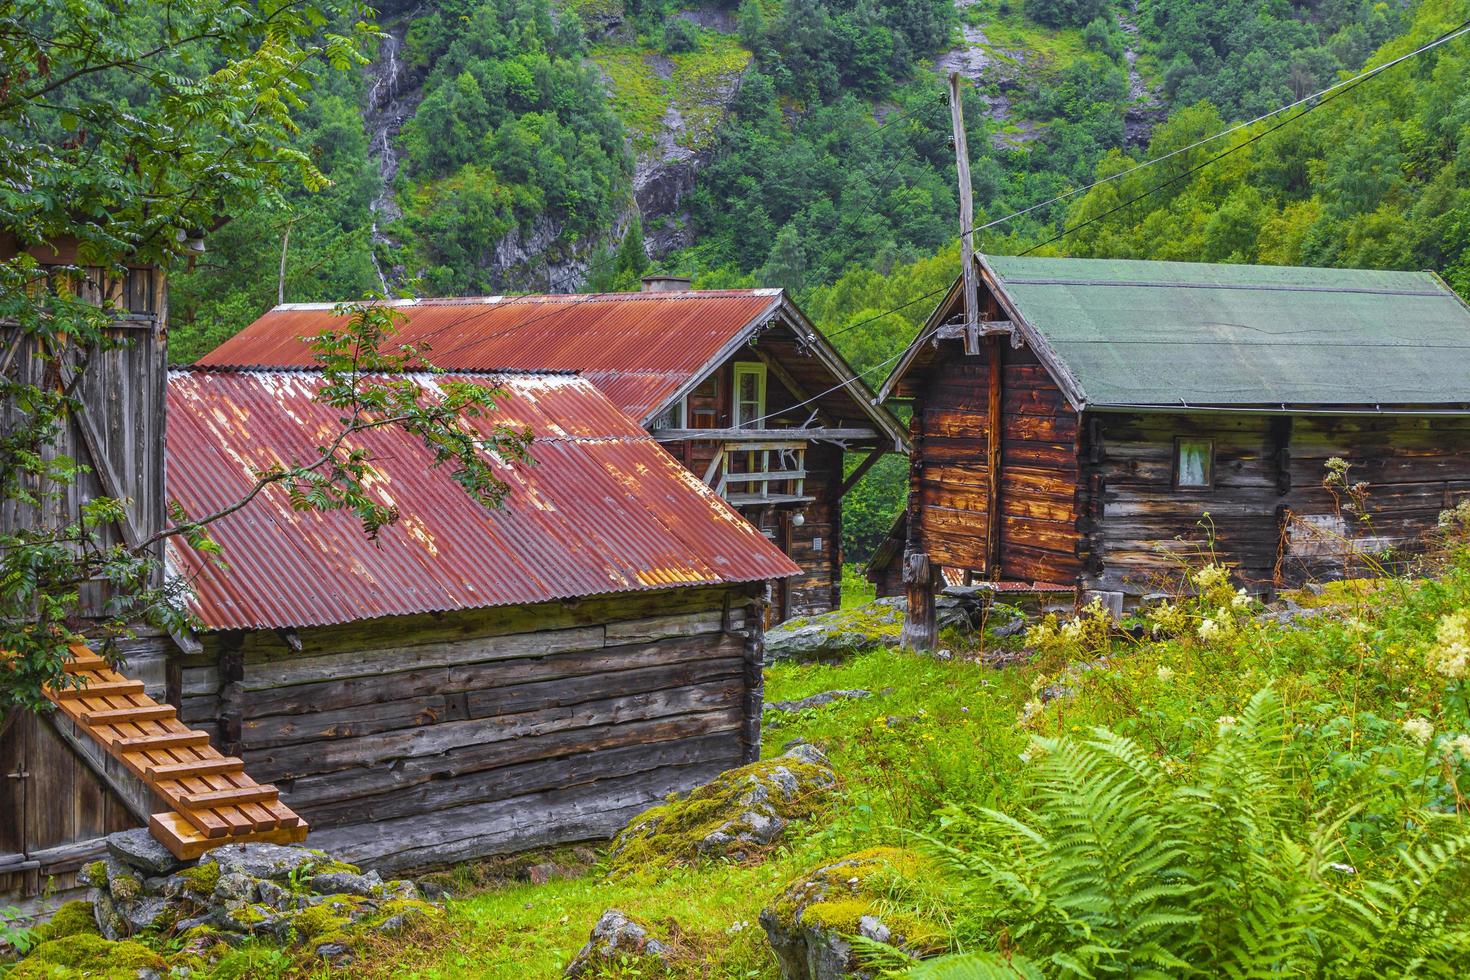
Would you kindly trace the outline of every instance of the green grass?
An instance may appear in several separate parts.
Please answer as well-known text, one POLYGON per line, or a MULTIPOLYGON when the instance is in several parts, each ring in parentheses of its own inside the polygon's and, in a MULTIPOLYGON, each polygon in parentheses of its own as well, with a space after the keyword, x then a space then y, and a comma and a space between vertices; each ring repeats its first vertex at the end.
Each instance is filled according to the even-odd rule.
POLYGON ((1028 63, 1058 70, 1087 55, 1088 51, 1079 28, 1050 29, 1025 18, 1023 2, 1010 2, 1006 13, 1002 14, 997 0, 984 0, 965 9, 963 15, 968 22, 983 29, 988 43, 985 48, 998 59, 1014 62, 1021 58, 1028 63))
POLYGON ((651 150, 670 106, 679 111, 686 131, 679 138, 680 145, 697 150, 712 140, 715 126, 725 112, 720 92, 729 88, 750 62, 750 52, 740 46, 733 36, 700 29, 700 49, 685 54, 659 55, 640 45, 607 43, 594 46, 588 55, 608 79, 613 109, 619 115, 639 152, 651 150), (669 78, 661 77, 656 67, 657 59, 666 57, 673 66, 669 78))
MULTIPOLYGON (((672 976, 776 979, 780 974, 756 919, 794 878, 824 863, 877 846, 915 847, 914 832, 935 833, 955 804, 1013 812, 1033 794, 1035 736, 1078 737, 1101 725, 1133 740, 1164 770, 1185 779, 1224 726, 1262 688, 1271 687, 1280 700, 1303 778, 1294 789, 1307 813, 1352 814, 1342 831, 1345 845, 1366 862, 1393 851, 1428 806, 1454 807, 1453 775, 1436 775, 1435 763, 1457 733, 1470 729, 1464 688, 1436 673, 1430 662, 1442 616, 1470 605, 1470 561, 1459 562, 1436 577, 1400 581, 1385 589, 1334 585, 1323 598, 1324 614, 1298 628, 1258 623, 1249 604, 1232 609, 1233 587, 1219 582, 1175 624, 1175 638, 1144 642, 1095 630, 1035 631, 1026 639, 946 644, 957 652, 949 662, 885 648, 838 665, 775 665, 767 671, 766 699, 789 701, 832 689, 866 689, 873 696, 765 718, 763 756, 777 756, 794 738, 820 745, 845 783, 828 818, 793 826, 784 841, 759 864, 709 863, 608 878, 605 867, 582 864, 581 877, 538 885, 511 881, 504 862, 458 872, 462 882, 489 881, 449 902, 448 928, 377 945, 354 965, 355 974, 420 977, 558 977, 603 911, 614 907, 646 922, 678 951, 672 976), (1439 741, 1421 749, 1401 725, 1412 718, 1430 725, 1439 741), (1233 616, 1225 633, 1201 640, 1199 625, 1203 616, 1233 616), (1037 692, 1060 685, 1068 690, 1043 704, 1037 692), (1023 641, 1034 645, 1031 659, 1013 656, 1023 641)), ((942 889, 924 899, 941 920, 974 928, 976 912, 942 889)), ((1468 760, 1459 785, 1470 785, 1468 760)))
POLYGON ((876 586, 864 577, 863 566, 852 563, 843 565, 841 586, 842 608, 846 609, 865 604, 876 598, 876 586))

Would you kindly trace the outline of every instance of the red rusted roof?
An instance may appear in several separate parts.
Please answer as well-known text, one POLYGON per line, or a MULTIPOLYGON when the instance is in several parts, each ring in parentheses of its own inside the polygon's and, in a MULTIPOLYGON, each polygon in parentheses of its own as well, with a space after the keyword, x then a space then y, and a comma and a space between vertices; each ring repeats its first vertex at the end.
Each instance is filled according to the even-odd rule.
MULTIPOLYGON (((170 544, 170 562, 193 585, 193 612, 211 629, 312 626, 385 616, 523 603, 678 586, 754 581, 798 574, 794 564, 584 379, 572 375, 515 375, 497 378, 509 394, 489 417, 466 422, 486 433, 494 423, 532 427, 534 463, 500 471, 513 488, 502 509, 488 511, 469 498, 411 434, 388 428, 362 433, 351 441, 372 457, 371 493, 398 508, 402 518, 370 542, 349 512, 294 511, 284 489, 270 487, 243 509, 210 526, 210 534, 223 548, 224 569, 176 539, 170 544)), ((315 455, 314 448, 337 429, 336 412, 313 401, 321 379, 314 371, 171 371, 168 392, 167 473, 169 494, 192 516, 207 514, 244 495, 258 471, 315 455)), ((419 374, 419 382, 432 391, 435 378, 419 374)))
MULTIPOLYGON (((734 290, 401 300, 390 303, 403 313, 397 341, 427 349, 426 358, 440 368, 455 370, 573 370, 585 373, 623 412, 642 421, 782 302, 779 289, 734 290)), ((314 367, 309 345, 301 340, 343 325, 331 304, 288 304, 274 308, 200 360, 200 365, 222 367, 314 367)))

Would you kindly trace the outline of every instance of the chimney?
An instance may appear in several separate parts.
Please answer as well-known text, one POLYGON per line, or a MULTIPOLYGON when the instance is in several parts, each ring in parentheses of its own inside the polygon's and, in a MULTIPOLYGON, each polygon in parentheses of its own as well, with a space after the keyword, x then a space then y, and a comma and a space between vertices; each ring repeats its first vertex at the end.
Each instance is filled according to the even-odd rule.
POLYGON ((692 280, 688 277, 684 277, 669 275, 648 275, 641 278, 642 292, 648 293, 659 292, 685 291, 690 289, 692 280))

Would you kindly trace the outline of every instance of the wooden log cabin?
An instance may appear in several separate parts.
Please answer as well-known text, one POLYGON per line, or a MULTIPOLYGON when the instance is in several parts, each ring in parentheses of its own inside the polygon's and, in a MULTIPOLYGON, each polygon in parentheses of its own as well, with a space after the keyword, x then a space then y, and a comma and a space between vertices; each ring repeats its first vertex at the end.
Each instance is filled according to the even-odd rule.
MULTIPOLYGON (((570 374, 459 375, 455 379, 498 384, 508 393, 493 412, 466 425, 530 427, 532 464, 498 469, 512 488, 501 509, 487 510, 468 497, 413 436, 392 428, 353 437, 373 460, 369 491, 402 515, 371 542, 347 511, 297 511, 279 486, 210 527, 224 565, 174 539, 170 566, 189 583, 203 650, 170 660, 167 691, 185 723, 211 732, 218 749, 243 759, 253 777, 275 783, 283 801, 312 824, 310 843, 356 863, 392 870, 419 868, 547 844, 609 836, 642 809, 759 755, 763 616, 767 582, 801 570, 586 380, 570 374)), ((189 514, 207 513, 243 495, 260 469, 310 455, 336 413, 314 401, 315 371, 174 371, 168 383, 168 489, 189 514)))
MULTIPOLYGON (((769 614, 773 621, 828 611, 840 605, 843 495, 883 453, 907 450, 906 431, 783 291, 776 289, 694 291, 685 279, 649 276, 641 293, 405 300, 394 304, 402 315, 397 340, 425 348, 430 362, 449 370, 570 370, 579 372, 733 506, 803 569, 799 578, 774 582, 769 614), (844 453, 864 456, 845 479, 844 453)), ((339 324, 332 304, 287 304, 273 309, 202 359, 201 365, 217 367, 312 367, 307 338, 339 324)))
MULTIPOLYGON (((1179 585, 1180 558, 1197 555, 1210 541, 1243 582, 1259 592, 1311 578, 1363 573, 1367 556, 1391 560, 1414 551, 1445 510, 1470 496, 1470 308, 1432 273, 988 256, 980 257, 979 324, 967 328, 959 279, 888 377, 880 394, 912 404, 910 491, 902 546, 884 549, 919 601, 943 567, 974 578, 1063 584, 1130 596, 1179 585), (1366 482, 1368 519, 1360 519, 1346 493, 1323 485, 1331 458, 1349 462, 1348 483, 1366 482)), ((873 577, 893 582, 893 569, 873 568, 873 577)))

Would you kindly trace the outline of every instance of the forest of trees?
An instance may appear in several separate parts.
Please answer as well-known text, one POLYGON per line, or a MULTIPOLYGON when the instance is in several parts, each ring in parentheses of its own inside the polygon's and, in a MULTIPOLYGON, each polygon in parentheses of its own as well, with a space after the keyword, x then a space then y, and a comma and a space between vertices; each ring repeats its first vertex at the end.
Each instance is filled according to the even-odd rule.
MULTIPOLYGON (((965 105, 977 217, 985 222, 1020 211, 1299 99, 1352 71, 1403 53, 1470 18, 1467 0, 1421 0, 1417 3, 1149 0, 984 0, 958 9, 948 0, 724 0, 716 5, 752 56, 686 202, 691 243, 658 263, 705 286, 779 285, 789 289, 873 384, 933 305, 919 300, 943 287, 955 271, 957 207, 943 83, 926 62, 956 43, 960 21, 1008 30, 1035 51, 1000 51, 1003 84, 987 80, 965 105), (1146 146, 1130 142, 1125 121, 1133 110, 1158 121, 1146 146), (1007 111, 990 111, 1002 87, 1007 111)), ((383 191, 361 120, 367 84, 364 74, 330 78, 310 96, 299 143, 333 183, 322 190, 293 192, 237 217, 211 238, 211 253, 174 284, 174 355, 185 360, 212 346, 276 302, 285 245, 284 294, 291 301, 342 299, 381 287, 378 268, 401 270, 410 289, 427 294, 497 292, 496 248, 511 234, 589 253, 589 274, 551 288, 629 289, 650 265, 631 200, 632 153, 589 51, 607 30, 636 39, 651 59, 700 47, 703 35, 674 0, 625 0, 618 18, 550 0, 447 0, 415 8, 401 52, 423 97, 397 137, 399 222, 386 230, 397 248, 374 245, 370 202, 383 191)), ((1039 246, 1055 254, 1429 268, 1470 292, 1470 105, 1463 88, 1470 42, 1457 41, 1375 79, 1183 180, 1179 175, 1254 134, 1244 132, 1009 221, 985 233, 981 247, 1004 254, 1039 246)), ((853 501, 848 554, 861 558, 885 529, 901 491, 901 467, 889 462, 866 479, 853 501)))

